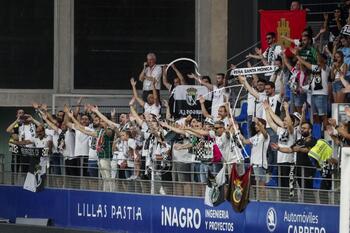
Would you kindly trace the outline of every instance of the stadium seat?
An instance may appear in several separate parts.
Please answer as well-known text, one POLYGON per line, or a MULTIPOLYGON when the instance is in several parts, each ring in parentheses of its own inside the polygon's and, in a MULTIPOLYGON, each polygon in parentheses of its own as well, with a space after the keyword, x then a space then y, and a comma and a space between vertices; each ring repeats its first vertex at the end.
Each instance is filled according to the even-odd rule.
POLYGON ((318 140, 319 139, 323 136, 322 135, 321 124, 315 123, 313 124, 312 135, 313 137, 318 140))
POLYGON ((241 126, 241 131, 242 135, 246 138, 248 138, 248 133, 249 127, 247 123, 245 122, 246 123, 242 123, 241 126))
POLYGON ((243 122, 247 120, 247 106, 248 108, 247 102, 244 102, 243 104, 242 102, 241 109, 240 115, 239 115, 234 119, 238 122, 243 122))

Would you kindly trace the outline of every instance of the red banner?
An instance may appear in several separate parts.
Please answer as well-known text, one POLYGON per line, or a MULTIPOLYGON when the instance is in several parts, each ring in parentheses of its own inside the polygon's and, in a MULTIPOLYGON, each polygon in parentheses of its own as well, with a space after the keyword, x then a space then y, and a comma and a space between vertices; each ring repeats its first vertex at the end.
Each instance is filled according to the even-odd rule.
POLYGON ((234 211, 239 212, 239 213, 244 211, 249 202, 250 182, 250 177, 252 169, 252 165, 247 169, 243 175, 239 176, 239 175, 236 169, 236 164, 233 164, 231 172, 231 175, 228 187, 226 199, 230 202, 234 211))
POLYGON ((278 44, 282 44, 286 47, 290 47, 291 43, 287 41, 282 39, 281 36, 284 35, 290 38, 295 39, 300 39, 302 33, 306 26, 306 11, 304 10, 291 11, 287 10, 260 10, 260 32, 261 44, 263 51, 268 47, 266 39, 266 33, 271 32, 275 32, 277 37, 278 44))

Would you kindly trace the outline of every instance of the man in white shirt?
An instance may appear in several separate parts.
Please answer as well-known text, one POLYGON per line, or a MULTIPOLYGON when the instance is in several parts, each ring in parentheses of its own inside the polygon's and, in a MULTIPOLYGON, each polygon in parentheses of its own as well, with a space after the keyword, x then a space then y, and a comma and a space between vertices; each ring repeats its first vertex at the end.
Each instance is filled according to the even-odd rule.
MULTIPOLYGON (((276 43, 276 36, 275 32, 268 32, 266 35, 266 39, 268 46, 264 52, 262 53, 261 49, 255 48, 256 55, 252 55, 252 54, 247 55, 247 58, 251 58, 258 59, 262 61, 264 65, 273 65, 275 60, 277 59, 277 57, 282 55, 282 47, 276 43)), ((269 75, 264 75, 267 76, 269 75)))
POLYGON ((139 80, 143 82, 143 93, 142 97, 143 101, 147 101, 147 99, 148 95, 153 93, 152 88, 153 90, 153 88, 152 84, 155 79, 156 81, 156 86, 158 97, 161 83, 162 70, 161 66, 157 65, 156 64, 156 55, 153 53, 148 53, 147 56, 147 60, 144 64, 143 70, 142 71, 139 76, 139 80))
POLYGON ((136 88, 136 81, 132 78, 130 81, 132 88, 134 97, 139 104, 144 108, 144 112, 147 113, 155 115, 157 117, 161 116, 160 115, 161 106, 160 105, 159 96, 157 92, 156 91, 156 81, 154 80, 152 84, 153 89, 153 93, 152 94, 148 94, 146 103, 143 99, 139 98, 136 88))
MULTIPOLYGON (((265 92, 263 93, 258 92, 250 86, 245 77, 241 76, 239 76, 240 83, 242 83, 249 93, 253 95, 261 104, 266 100, 267 100, 273 112, 278 116, 280 115, 281 111, 281 98, 280 94, 276 94, 275 91, 275 84, 272 82, 267 82, 265 85, 265 92)), ((269 150, 268 151, 268 163, 272 165, 276 164, 276 159, 277 154, 275 150, 274 150, 269 146, 268 145, 269 150)), ((267 132, 269 135, 272 143, 276 143, 278 139, 277 135, 270 127, 268 123, 267 122, 266 127, 267 132)), ((262 110, 256 113, 257 117, 264 119, 266 122, 266 115, 265 110, 263 107, 262 110)), ((271 166, 269 169, 270 174, 271 173, 277 173, 276 167, 271 166)))
POLYGON ((213 113, 210 115, 207 110, 205 106, 205 98, 202 96, 200 96, 199 100, 201 105, 201 109, 202 113, 205 118, 209 118, 213 119, 214 122, 218 121, 222 121, 223 122, 225 127, 227 127, 229 124, 229 116, 230 116, 228 104, 224 104, 218 108, 216 114, 213 113))
MULTIPOLYGON (((76 125, 66 121, 66 125, 70 128, 74 130, 75 130, 75 143, 74 158, 68 159, 66 161, 66 166, 70 166, 73 171, 75 176, 88 176, 87 167, 88 167, 89 147, 89 135, 87 135, 78 130, 77 126, 76 125)), ((86 130, 90 131, 92 130, 88 127, 90 122, 89 116, 84 114, 80 118, 80 122, 79 122, 86 130)), ((65 112, 67 115, 69 111, 70 110, 65 108, 65 112)))

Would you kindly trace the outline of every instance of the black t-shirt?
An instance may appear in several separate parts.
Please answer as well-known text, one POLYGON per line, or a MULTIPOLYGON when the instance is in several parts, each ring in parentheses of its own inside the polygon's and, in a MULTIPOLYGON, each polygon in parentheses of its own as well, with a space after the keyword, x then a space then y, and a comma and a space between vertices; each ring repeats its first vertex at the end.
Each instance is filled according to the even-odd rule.
MULTIPOLYGON (((308 153, 306 153, 298 152, 296 158, 296 165, 307 166, 313 166, 312 162, 311 161, 308 156, 308 153)), ((295 146, 299 146, 303 148, 307 148, 310 149, 314 146, 316 145, 317 141, 316 139, 312 138, 307 141, 306 142, 305 138, 300 138, 302 139, 297 140, 295 144, 293 146, 292 144, 292 149, 295 146)))

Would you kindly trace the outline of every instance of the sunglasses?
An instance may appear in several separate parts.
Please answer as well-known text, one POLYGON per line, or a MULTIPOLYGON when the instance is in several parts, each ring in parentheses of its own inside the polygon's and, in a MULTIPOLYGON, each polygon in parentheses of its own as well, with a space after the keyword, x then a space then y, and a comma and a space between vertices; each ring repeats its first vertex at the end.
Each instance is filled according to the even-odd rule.
POLYGON ((266 40, 271 40, 273 38, 271 37, 266 37, 266 40))

